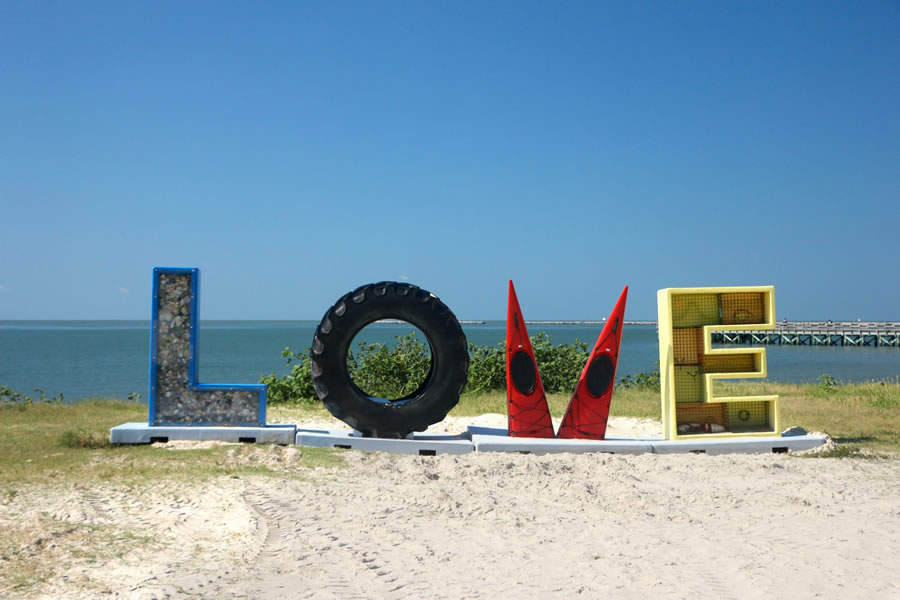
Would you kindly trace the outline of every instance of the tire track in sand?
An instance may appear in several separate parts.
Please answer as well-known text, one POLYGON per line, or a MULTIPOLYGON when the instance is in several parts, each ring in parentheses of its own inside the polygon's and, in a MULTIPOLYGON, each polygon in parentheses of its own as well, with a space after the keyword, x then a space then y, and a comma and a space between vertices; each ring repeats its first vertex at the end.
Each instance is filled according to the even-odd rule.
POLYGON ((258 527, 265 532, 257 555, 246 571, 259 585, 250 584, 250 595, 261 598, 273 597, 365 599, 375 597, 398 597, 391 592, 396 591, 395 578, 385 571, 376 551, 359 549, 352 539, 336 534, 331 524, 334 518, 334 509, 327 505, 314 512, 301 497, 286 500, 255 483, 249 483, 243 499, 257 516, 258 527))

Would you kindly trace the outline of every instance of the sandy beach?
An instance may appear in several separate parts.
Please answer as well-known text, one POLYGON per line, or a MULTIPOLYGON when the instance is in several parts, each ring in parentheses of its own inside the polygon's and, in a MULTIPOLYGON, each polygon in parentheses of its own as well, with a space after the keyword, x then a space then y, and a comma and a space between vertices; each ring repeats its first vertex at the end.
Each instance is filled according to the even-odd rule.
MULTIPOLYGON (((183 483, 174 488, 134 490, 110 482, 47 495, 39 489, 25 490, 0 508, 0 528, 33 524, 37 533, 49 520, 60 525, 52 534, 39 535, 27 549, 33 559, 61 565, 47 582, 22 597, 65 598, 556 598, 612 596, 618 598, 900 598, 896 567, 900 551, 900 460, 805 459, 786 455, 563 455, 478 454, 426 457, 344 452, 347 467, 301 470, 295 465, 304 448, 259 445, 246 453, 234 445, 232 459, 267 465, 285 476, 224 477, 204 483, 183 483), (116 549, 97 558, 97 543, 116 549), (105 535, 84 535, 85 524, 105 535)), ((658 434, 659 422, 615 418, 611 434, 658 434)), ((502 416, 445 420, 440 431, 461 431, 468 422, 502 426, 502 416)), ((177 452, 197 444, 173 443, 158 446, 158 452, 177 452)), ((300 424, 311 428, 329 423, 309 422, 300 424)))

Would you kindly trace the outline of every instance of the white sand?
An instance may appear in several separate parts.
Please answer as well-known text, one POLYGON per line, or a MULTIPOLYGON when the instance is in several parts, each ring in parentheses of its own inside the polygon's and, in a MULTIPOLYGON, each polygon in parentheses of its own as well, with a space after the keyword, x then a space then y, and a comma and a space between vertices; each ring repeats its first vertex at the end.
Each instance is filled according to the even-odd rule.
MULTIPOLYGON (((0 527, 45 515, 72 525, 92 524, 154 537, 156 544, 136 544, 121 555, 93 563, 76 558, 62 536, 57 542, 66 559, 40 592, 44 597, 209 598, 766 598, 900 598, 900 460, 804 459, 786 455, 562 455, 478 454, 425 457, 345 452, 349 468, 302 471, 294 464, 304 449, 261 445, 248 453, 235 446, 232 460, 265 464, 285 473, 284 477, 223 478, 207 484, 185 484, 179 488, 134 492, 115 484, 82 487, 50 498, 27 491, 0 508, 0 527)), ((610 431, 658 433, 658 422, 616 419, 610 431)), ((479 424, 504 426, 504 418, 482 417, 479 424)), ((464 429, 464 423, 449 419, 441 430, 464 429)))
MULTIPOLYGON (((441 433, 462 434, 466 432, 467 426, 471 424, 487 427, 507 428, 507 416, 495 413, 489 413, 475 417, 448 417, 428 429, 426 433, 441 433)), ((662 435, 661 423, 657 420, 619 417, 613 417, 608 421, 607 436, 653 437, 662 435)), ((330 418, 311 419, 298 423, 298 427, 310 429, 347 429, 346 425, 340 421, 330 418)), ((554 428, 558 429, 561 419, 553 418, 554 428)))

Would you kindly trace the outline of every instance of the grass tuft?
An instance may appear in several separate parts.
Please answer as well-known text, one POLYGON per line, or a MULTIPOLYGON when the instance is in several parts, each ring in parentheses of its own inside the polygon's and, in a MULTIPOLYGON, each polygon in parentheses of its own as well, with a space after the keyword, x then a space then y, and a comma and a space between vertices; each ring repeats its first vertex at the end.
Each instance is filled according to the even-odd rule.
POLYGON ((67 430, 62 433, 59 440, 60 445, 67 448, 86 448, 91 449, 108 448, 112 447, 109 437, 108 430, 101 431, 81 429, 75 430, 67 430))
MULTIPOLYGON (((892 381, 845 384, 830 380, 823 384, 783 384, 764 382, 719 382, 716 387, 716 395, 723 396, 778 395, 782 429, 798 424, 808 430, 828 433, 842 447, 849 445, 875 452, 900 453, 900 383, 892 381)), ((657 391, 635 388, 616 388, 610 408, 610 416, 618 416, 661 419, 660 396, 657 391)), ((464 394, 459 403, 451 412, 451 416, 472 416, 489 412, 506 414, 506 391, 495 391, 475 394, 464 394)), ((548 398, 551 414, 558 417, 563 415, 569 401, 568 394, 549 394, 548 398)), ((870 457, 864 452, 856 452, 850 449, 833 456, 870 457)))
POLYGON ((28 405, 0 405, 0 505, 14 502, 19 490, 31 485, 62 485, 99 483, 113 481, 126 485, 153 485, 166 481, 200 481, 221 476, 249 475, 301 477, 307 468, 340 466, 344 462, 339 454, 328 449, 310 448, 297 449, 263 445, 249 447, 230 444, 209 448, 170 450, 148 446, 114 445, 109 442, 109 428, 128 422, 146 421, 147 405, 110 400, 92 400, 70 404, 36 403, 28 405))
MULTIPOLYGON (((109 400, 95 400, 69 404, 43 403, 0 405, 0 504, 14 502, 16 491, 31 483, 118 481, 127 484, 151 484, 167 478, 203 479, 226 475, 301 476, 303 469, 344 464, 340 454, 326 449, 304 448, 300 454, 280 455, 284 449, 233 451, 233 446, 170 451, 144 446, 116 446, 109 443, 108 429, 126 422, 146 420, 146 405, 109 400)), ((782 428, 797 424, 810 431, 828 432, 841 449, 823 456, 862 457, 867 453, 900 453, 900 382, 874 382, 859 384, 796 385, 766 382, 717 384, 716 395, 778 395, 782 428)), ((649 389, 616 389, 611 406, 611 416, 660 418, 660 394, 649 389)), ((483 393, 464 394, 450 415, 471 416, 487 413, 505 414, 507 405, 505 390, 483 393)), ((270 407, 269 422, 292 423, 304 418, 329 416, 321 405, 310 407, 270 407)), ((569 394, 550 394, 548 400, 553 416, 563 416, 569 401, 569 394)))

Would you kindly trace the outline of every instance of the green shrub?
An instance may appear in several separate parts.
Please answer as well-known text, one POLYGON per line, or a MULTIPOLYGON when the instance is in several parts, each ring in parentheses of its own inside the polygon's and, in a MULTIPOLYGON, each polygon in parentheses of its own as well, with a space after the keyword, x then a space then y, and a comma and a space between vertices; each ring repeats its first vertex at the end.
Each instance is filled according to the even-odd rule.
POLYGON ((25 406, 29 406, 35 403, 41 403, 62 404, 63 400, 63 394, 61 393, 54 397, 48 397, 42 389, 36 388, 32 391, 39 392, 39 397, 35 398, 15 391, 7 386, 0 386, 0 405, 7 405, 12 404, 25 406))
POLYGON ((553 345, 545 332, 541 332, 537 335, 530 338, 544 388, 547 393, 565 393, 572 392, 589 356, 587 344, 576 339, 572 345, 567 344, 553 345))
POLYGON ((479 346, 469 343, 468 350, 470 359, 467 383, 465 388, 466 392, 482 393, 497 390, 505 389, 506 383, 505 348, 505 343, 502 342, 495 346, 479 346))
POLYGON ((817 389, 821 392, 826 393, 830 393, 836 390, 839 386, 839 382, 834 377, 829 374, 822 374, 817 377, 817 389))
MULTIPOLYGON (((398 336, 396 344, 392 348, 380 343, 369 344, 361 341, 357 352, 348 351, 347 362, 348 370, 356 386, 371 396, 393 399, 400 398, 413 392, 427 377, 431 364, 431 355, 428 346, 417 339, 414 331, 405 336, 398 336)), ((280 378, 274 373, 262 376, 259 382, 267 385, 267 402, 271 404, 312 404, 318 402, 310 370, 310 356, 308 348, 302 352, 294 352, 290 346, 283 350, 282 355, 288 365, 293 364, 290 373, 280 378)))
POLYGON ((429 347, 418 339, 415 332, 411 332, 405 336, 396 336, 396 344, 390 349, 385 344, 360 342, 357 353, 348 352, 347 367, 355 385, 369 395, 377 398, 394 399, 402 398, 414 392, 427 379, 431 366, 432 359, 429 347))
POLYGON ((260 383, 267 385, 267 404, 295 404, 300 403, 311 404, 317 401, 310 370, 309 348, 302 352, 293 352, 290 346, 282 350, 282 358, 286 359, 287 366, 294 363, 289 373, 283 377, 279 377, 274 373, 261 376, 260 383))
MULTIPOLYGON (((390 348, 383 344, 361 342, 357 350, 348 352, 348 371, 356 385, 370 395, 382 398, 401 398, 415 391, 428 375, 431 365, 431 354, 428 345, 418 339, 413 331, 405 336, 398 336, 394 345, 390 348)), ((545 389, 548 393, 571 392, 588 358, 587 345, 576 340, 574 344, 551 345, 549 336, 542 332, 531 339, 545 389)), ((289 374, 279 378, 275 373, 261 376, 260 382, 268 386, 267 400, 271 404, 311 404, 317 401, 310 371, 309 350, 294 352, 289 346, 281 353, 288 365, 293 365, 289 374)), ((470 359, 466 392, 483 392, 505 390, 505 343, 494 346, 477 346, 470 343, 468 348, 470 359)))
POLYGON ((0 404, 30 404, 34 401, 31 398, 24 394, 17 392, 6 386, 0 386, 0 404))
POLYGON ((659 363, 657 360, 654 370, 650 372, 642 372, 627 375, 619 379, 617 386, 624 389, 635 388, 635 389, 660 391, 660 378, 659 363))
MULTIPOLYGON (((401 398, 415 391, 428 375, 431 364, 431 354, 428 345, 419 339, 413 331, 407 335, 396 337, 396 343, 391 347, 378 343, 361 342, 355 352, 351 350, 347 358, 348 371, 357 387, 372 396, 392 399, 401 398)), ((572 391, 589 357, 587 344, 578 340, 571 344, 553 345, 546 333, 542 332, 530 338, 546 393, 568 393, 572 391)), ((260 382, 268 386, 268 403, 273 404, 316 403, 316 396, 311 377, 309 351, 293 352, 289 346, 282 353, 288 364, 293 366, 289 374, 281 378, 273 373, 261 377, 260 382)), ((470 359, 466 393, 480 393, 506 390, 505 342, 492 346, 467 345, 470 359)), ((660 380, 659 362, 653 371, 630 375, 620 378, 617 387, 659 391, 660 380)))

